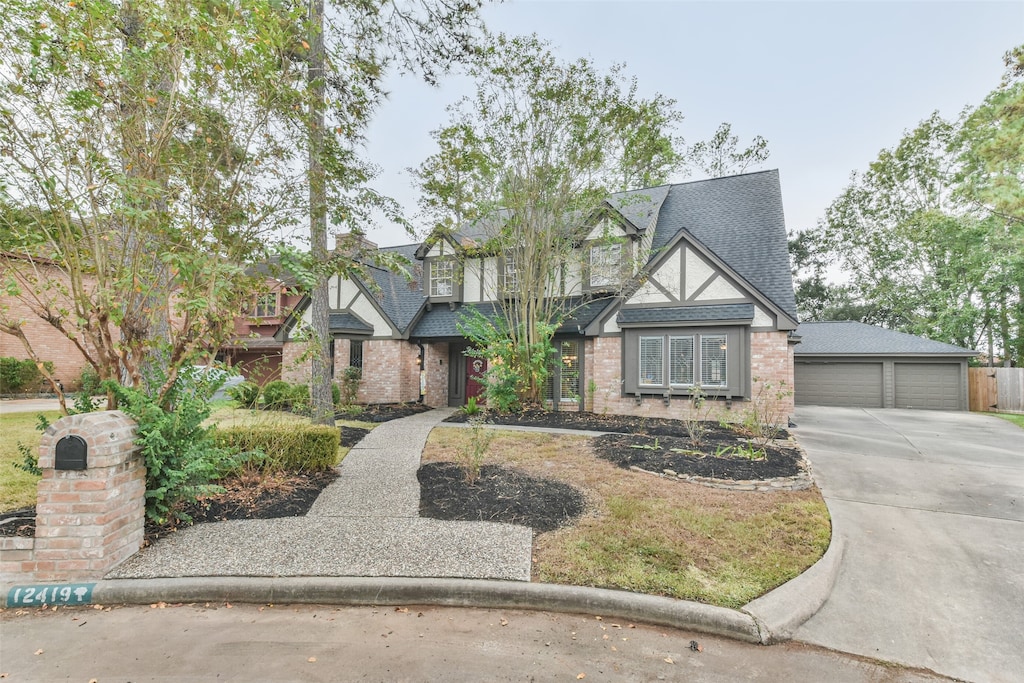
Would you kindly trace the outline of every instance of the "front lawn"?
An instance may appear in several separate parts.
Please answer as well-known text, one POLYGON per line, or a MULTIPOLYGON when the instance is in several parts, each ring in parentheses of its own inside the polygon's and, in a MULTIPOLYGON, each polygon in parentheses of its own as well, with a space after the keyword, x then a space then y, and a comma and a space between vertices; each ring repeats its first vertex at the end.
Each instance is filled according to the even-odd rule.
MULTIPOLYGON (((36 488, 39 477, 14 466, 23 462, 23 456, 18 447, 19 442, 29 448, 32 454, 37 456, 42 433, 36 430, 38 412, 16 412, 0 414, 0 459, 0 513, 34 506, 36 502, 36 488)), ((51 411, 42 413, 48 420, 53 421, 59 418, 59 412, 51 411)))
MULTIPOLYGON (((831 531, 828 513, 818 490, 764 492, 723 490, 623 469, 596 455, 592 440, 584 436, 498 431, 485 454, 484 465, 504 465, 536 478, 569 484, 584 494, 588 508, 581 518, 553 531, 535 534, 533 579, 538 581, 629 590, 737 608, 801 573, 820 558, 829 545, 831 531)), ((423 453, 423 462, 456 461, 472 437, 472 430, 461 428, 435 428, 423 453)))

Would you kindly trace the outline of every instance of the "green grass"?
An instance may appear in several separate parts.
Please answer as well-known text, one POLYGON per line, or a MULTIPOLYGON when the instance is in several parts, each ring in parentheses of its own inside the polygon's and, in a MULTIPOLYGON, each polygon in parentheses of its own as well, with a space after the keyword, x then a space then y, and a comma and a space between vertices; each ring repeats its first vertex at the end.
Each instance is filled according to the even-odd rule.
MULTIPOLYGON (((622 589, 737 608, 800 574, 823 555, 832 537, 828 511, 817 489, 802 491, 751 492, 722 490, 626 471, 592 455, 587 437, 498 431, 488 450, 485 463, 509 465, 539 477, 558 480, 579 488, 588 499, 588 513, 571 526, 535 537, 533 580, 562 584, 622 589)), ((465 429, 437 428, 431 432, 423 460, 455 460, 471 435, 465 429)))
POLYGON ((1024 429, 1024 415, 1008 413, 987 413, 1011 422, 1024 429))
MULTIPOLYGON (((37 417, 39 413, 33 412, 0 414, 0 432, 3 436, 0 440, 0 513, 36 505, 36 486, 40 478, 13 466, 22 463, 23 457, 17 447, 19 442, 29 447, 34 455, 37 455, 42 432, 36 431, 37 417)), ((58 411, 42 412, 51 422, 59 417, 58 411)))

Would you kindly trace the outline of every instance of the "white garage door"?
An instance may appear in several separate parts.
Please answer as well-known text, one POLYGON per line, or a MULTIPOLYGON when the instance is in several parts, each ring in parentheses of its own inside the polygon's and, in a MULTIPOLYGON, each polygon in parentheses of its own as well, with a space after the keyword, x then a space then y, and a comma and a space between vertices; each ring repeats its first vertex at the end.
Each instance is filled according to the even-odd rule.
POLYGON ((961 365, 957 363, 902 363, 896 362, 894 366, 895 394, 895 407, 942 410, 961 410, 961 365))
POLYGON ((803 362, 797 361, 795 367, 795 402, 799 405, 811 405, 878 408, 883 407, 883 367, 881 362, 857 362, 845 363, 803 362))

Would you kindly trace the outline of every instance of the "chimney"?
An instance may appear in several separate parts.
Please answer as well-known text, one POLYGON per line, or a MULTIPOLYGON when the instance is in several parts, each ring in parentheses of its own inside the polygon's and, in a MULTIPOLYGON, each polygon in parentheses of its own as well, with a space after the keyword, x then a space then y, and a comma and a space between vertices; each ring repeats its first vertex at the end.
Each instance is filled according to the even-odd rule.
POLYGON ((345 254, 354 258, 359 259, 373 252, 377 251, 378 245, 366 238, 364 234, 349 232, 335 233, 335 252, 345 254))

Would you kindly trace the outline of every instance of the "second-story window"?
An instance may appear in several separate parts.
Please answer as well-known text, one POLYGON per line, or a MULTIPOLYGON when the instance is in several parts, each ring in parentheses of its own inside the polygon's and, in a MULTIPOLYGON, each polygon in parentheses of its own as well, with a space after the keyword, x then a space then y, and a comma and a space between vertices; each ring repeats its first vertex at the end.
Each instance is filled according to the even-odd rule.
POLYGON ((254 316, 263 318, 270 317, 276 317, 278 314, 278 293, 271 292, 257 295, 255 300, 254 311, 254 316))
POLYGON ((452 260, 437 260, 430 263, 430 297, 449 297, 453 295, 454 287, 454 265, 452 260))
POLYGON ((504 279, 504 288, 506 292, 514 292, 518 284, 518 270, 515 253, 506 252, 504 258, 504 269, 503 273, 504 279))
POLYGON ((590 246, 590 287, 597 288, 615 286, 619 284, 621 273, 621 256, 622 250, 620 244, 603 244, 590 246))

